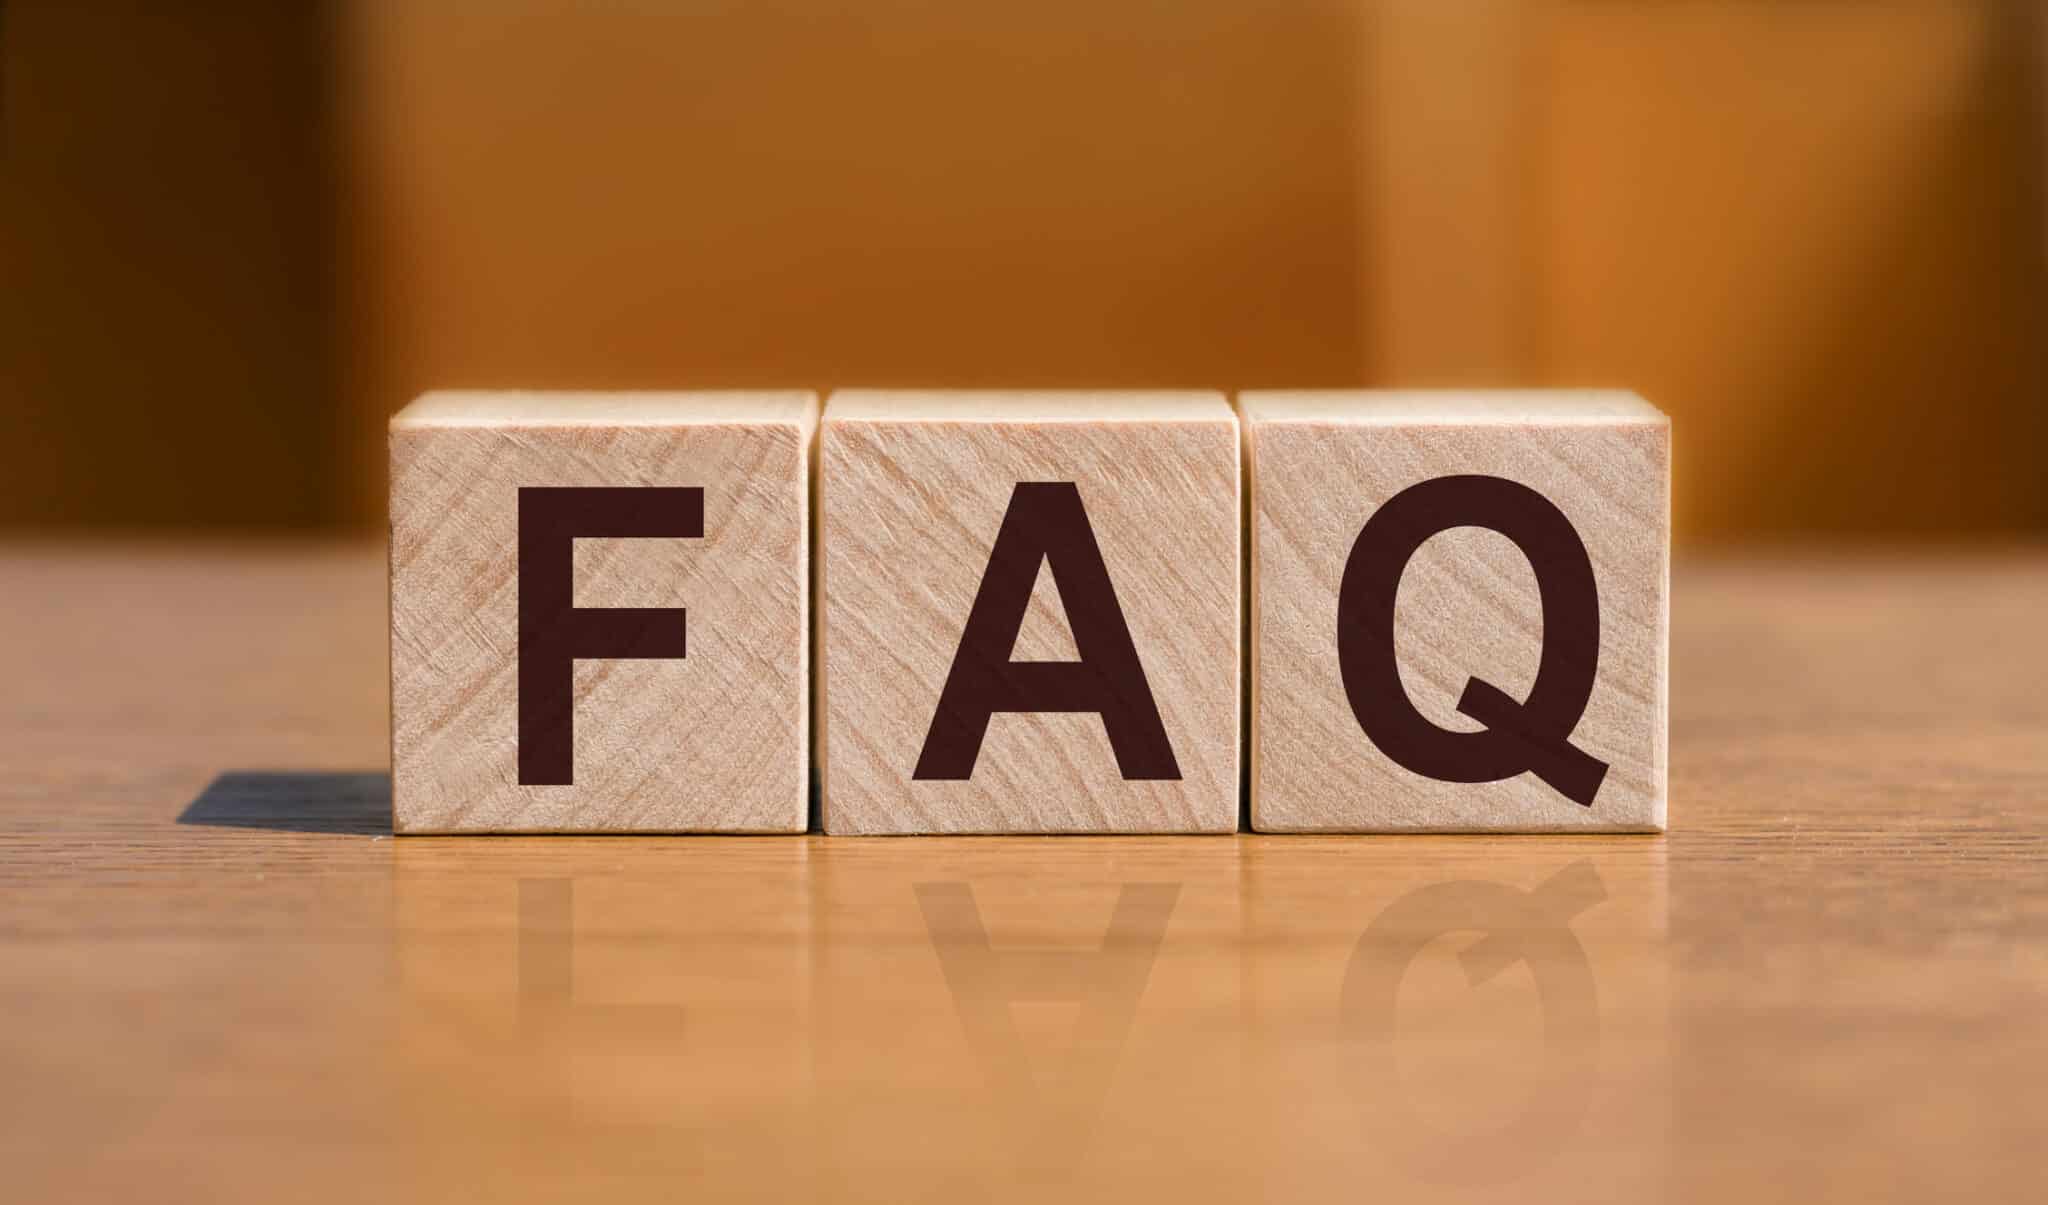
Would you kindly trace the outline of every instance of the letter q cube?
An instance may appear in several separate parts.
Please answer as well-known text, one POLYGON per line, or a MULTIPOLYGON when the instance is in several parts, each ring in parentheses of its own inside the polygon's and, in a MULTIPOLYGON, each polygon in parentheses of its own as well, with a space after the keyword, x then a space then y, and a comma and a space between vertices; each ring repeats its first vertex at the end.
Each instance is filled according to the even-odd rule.
POLYGON ((1662 832, 1666 823, 1671 428, 1665 416, 1632 394, 1544 392, 1266 392, 1242 394, 1251 503, 1252 827, 1263 832, 1662 832))

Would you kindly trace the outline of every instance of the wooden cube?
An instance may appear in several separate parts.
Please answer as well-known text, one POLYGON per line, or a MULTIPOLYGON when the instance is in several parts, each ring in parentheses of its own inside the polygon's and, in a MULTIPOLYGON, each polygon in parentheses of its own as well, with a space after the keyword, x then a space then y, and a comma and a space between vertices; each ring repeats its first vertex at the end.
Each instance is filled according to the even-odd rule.
POLYGON ((391 583, 394 830, 401 833, 512 832, 802 832, 808 823, 808 463, 818 407, 813 393, 598 394, 441 393, 424 396, 391 420, 391 583))
POLYGON ((1666 821, 1670 462, 1669 419, 1632 394, 1546 392, 1275 392, 1242 394, 1252 505, 1252 826, 1268 832, 1663 831, 1666 821))
POLYGON ((1233 832, 1237 824, 1240 630, 1240 456, 1236 415, 1220 393, 950 393, 854 391, 831 396, 820 437, 820 749, 823 826, 828 833, 1233 832))

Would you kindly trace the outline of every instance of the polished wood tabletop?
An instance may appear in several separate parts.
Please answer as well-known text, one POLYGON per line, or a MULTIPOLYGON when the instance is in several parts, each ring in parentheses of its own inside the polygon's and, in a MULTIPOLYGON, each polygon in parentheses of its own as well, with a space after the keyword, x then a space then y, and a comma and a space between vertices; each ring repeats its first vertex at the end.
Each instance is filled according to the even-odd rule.
POLYGON ((2040 1200, 2048 1169, 2048 551, 1680 559, 1674 578, 1670 833, 1660 837, 714 838, 391 838, 382 548, 29 544, 0 554, 0 1158, 8 1201, 557 1198, 967 1200, 1411 1200, 2040 1200))

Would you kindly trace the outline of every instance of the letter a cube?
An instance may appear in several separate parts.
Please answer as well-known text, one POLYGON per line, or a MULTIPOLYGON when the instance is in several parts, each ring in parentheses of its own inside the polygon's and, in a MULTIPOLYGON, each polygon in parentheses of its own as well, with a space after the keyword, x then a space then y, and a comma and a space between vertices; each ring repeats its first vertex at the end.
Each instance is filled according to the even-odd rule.
POLYGON ((1666 827, 1670 435, 1666 416, 1632 394, 1544 392, 1266 392, 1241 395, 1251 495, 1252 826, 1261 832, 1660 831, 1666 827))
POLYGON ((818 404, 812 393, 592 394, 442 393, 420 398, 391 421, 391 591, 394 830, 401 833, 536 832, 801 832, 808 822, 808 472, 818 404))
POLYGON ((1231 832, 1237 827, 1240 628, 1240 457, 1236 416, 1221 393, 947 393, 850 391, 829 398, 820 437, 820 750, 823 826, 828 833, 1231 832))

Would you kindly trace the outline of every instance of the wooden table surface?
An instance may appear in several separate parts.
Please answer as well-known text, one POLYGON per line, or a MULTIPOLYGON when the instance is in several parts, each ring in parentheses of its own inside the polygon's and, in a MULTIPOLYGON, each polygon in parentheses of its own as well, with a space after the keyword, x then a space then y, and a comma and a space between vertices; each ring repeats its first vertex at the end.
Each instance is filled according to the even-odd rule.
POLYGON ((668 1199, 1360 1199, 1922 1199, 2041 1199, 2048 1173, 2048 553, 1681 561, 1675 580, 1671 833, 1661 838, 393 839, 388 835, 384 582, 380 548, 38 546, 0 552, 0 1154, 8 1200, 515 1199, 584 1190, 668 1199))

